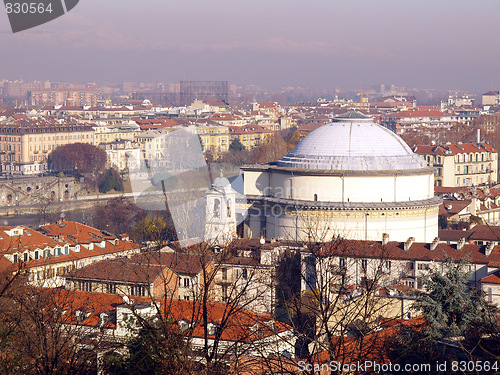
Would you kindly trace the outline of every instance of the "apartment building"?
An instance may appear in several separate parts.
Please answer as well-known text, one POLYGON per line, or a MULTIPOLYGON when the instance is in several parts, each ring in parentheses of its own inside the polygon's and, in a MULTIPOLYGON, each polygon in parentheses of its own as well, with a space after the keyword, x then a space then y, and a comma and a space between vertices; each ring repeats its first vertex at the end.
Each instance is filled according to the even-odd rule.
POLYGON ((113 142, 114 141, 121 140, 134 141, 136 137, 141 131, 140 127, 133 121, 128 121, 121 118, 120 122, 114 124, 109 121, 93 121, 94 139, 95 145, 113 142))
POLYGON ((266 130, 263 126, 258 125, 249 124, 251 125, 239 126, 235 126, 229 127, 229 131, 231 142, 238 139, 245 149, 250 150, 260 146, 264 141, 275 132, 271 130, 266 130))
POLYGON ((34 89, 28 92, 28 101, 32 106, 51 105, 60 105, 91 106, 95 106, 100 96, 99 89, 82 88, 56 89, 44 88, 42 89, 34 89))
POLYGON ((435 145, 419 145, 415 147, 414 152, 422 156, 430 166, 436 167, 435 176, 435 186, 459 187, 486 184, 494 184, 497 182, 498 162, 498 150, 486 143, 459 143, 455 144, 435 145))
POLYGON ((25 119, 0 123, 0 162, 12 164, 15 170, 21 169, 22 165, 34 164, 38 164, 46 162, 48 155, 57 147, 73 143, 85 143, 94 144, 94 132, 92 127, 88 124, 80 124, 70 117, 59 118, 47 117, 41 117, 36 119, 25 119))

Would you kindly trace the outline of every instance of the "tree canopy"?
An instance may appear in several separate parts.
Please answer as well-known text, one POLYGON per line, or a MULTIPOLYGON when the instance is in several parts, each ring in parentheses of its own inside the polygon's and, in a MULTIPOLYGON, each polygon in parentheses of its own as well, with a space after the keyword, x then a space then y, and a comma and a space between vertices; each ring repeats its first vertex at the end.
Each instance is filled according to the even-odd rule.
POLYGON ((423 285, 426 292, 421 292, 417 294, 413 309, 423 314, 426 323, 415 326, 403 326, 394 341, 392 351, 393 360, 402 363, 421 363, 436 360, 443 360, 452 357, 470 358, 479 355, 478 351, 484 339, 484 333, 491 335, 498 330, 494 315, 481 295, 469 287, 470 273, 466 271, 467 263, 464 259, 458 262, 449 258, 439 267, 431 270, 428 275, 423 277, 423 285), (458 345, 447 345, 445 340, 456 340, 458 345))
POLYGON ((48 157, 48 166, 50 171, 74 174, 95 174, 104 169, 107 159, 106 152, 102 149, 93 145, 84 143, 74 143, 57 147, 48 157))

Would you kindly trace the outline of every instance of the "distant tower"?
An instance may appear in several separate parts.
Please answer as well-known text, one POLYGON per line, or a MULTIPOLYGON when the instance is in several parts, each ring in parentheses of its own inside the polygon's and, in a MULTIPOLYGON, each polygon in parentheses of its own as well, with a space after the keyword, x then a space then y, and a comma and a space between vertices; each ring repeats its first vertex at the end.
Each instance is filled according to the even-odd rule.
POLYGON ((220 177, 215 178, 211 188, 206 194, 206 217, 204 241, 210 244, 217 245, 226 245, 236 237, 236 222, 235 203, 236 193, 232 188, 230 182, 223 176, 221 171, 220 177))

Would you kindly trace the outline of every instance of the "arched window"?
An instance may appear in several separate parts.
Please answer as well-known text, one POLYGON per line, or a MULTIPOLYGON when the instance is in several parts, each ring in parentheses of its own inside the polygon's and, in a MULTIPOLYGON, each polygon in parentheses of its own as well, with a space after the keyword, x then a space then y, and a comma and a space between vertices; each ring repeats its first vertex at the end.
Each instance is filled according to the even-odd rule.
POLYGON ((213 214, 216 218, 220 217, 220 201, 219 199, 215 199, 214 201, 213 214))
POLYGON ((232 213, 231 210, 231 199, 228 199, 227 202, 227 217, 230 218, 231 218, 232 213))
POLYGON ((314 194, 314 201, 317 201, 318 199, 318 195, 316 194, 314 194))

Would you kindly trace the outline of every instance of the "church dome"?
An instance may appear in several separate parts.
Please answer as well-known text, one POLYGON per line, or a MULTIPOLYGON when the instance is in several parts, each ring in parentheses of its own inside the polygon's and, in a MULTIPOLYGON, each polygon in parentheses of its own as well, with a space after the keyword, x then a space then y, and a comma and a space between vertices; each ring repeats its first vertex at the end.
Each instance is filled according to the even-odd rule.
POLYGON ((413 153, 407 144, 397 135, 388 129, 373 122, 372 119, 359 112, 351 111, 336 118, 330 123, 322 126, 312 132, 301 141, 297 145, 293 150, 276 163, 280 167, 326 170, 349 170, 356 171, 411 170, 424 168, 428 165, 421 157, 413 153))

